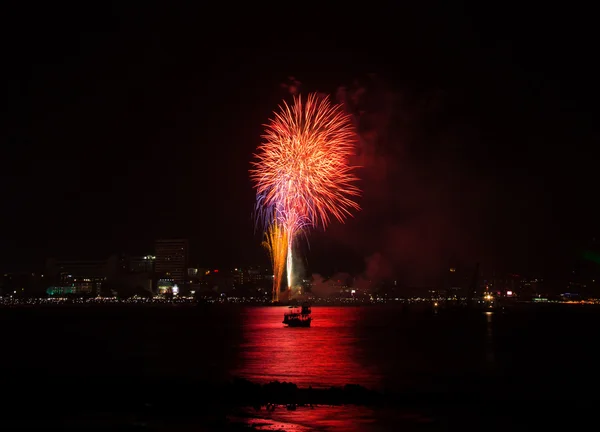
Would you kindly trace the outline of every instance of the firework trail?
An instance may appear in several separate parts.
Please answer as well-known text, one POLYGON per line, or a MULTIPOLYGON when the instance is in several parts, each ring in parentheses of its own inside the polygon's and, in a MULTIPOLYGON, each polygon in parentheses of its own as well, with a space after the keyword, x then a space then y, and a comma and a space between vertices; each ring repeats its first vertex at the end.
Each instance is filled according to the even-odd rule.
POLYGON ((284 102, 266 126, 262 144, 257 149, 250 174, 257 192, 257 208, 266 224, 273 220, 280 224, 287 237, 287 259, 286 264, 288 288, 292 287, 293 282, 292 255, 294 240, 301 229, 319 226, 325 229, 333 218, 341 222, 361 207, 353 200, 361 193, 355 183, 358 179, 354 173, 354 168, 348 164, 348 160, 355 150, 356 135, 349 115, 344 112, 341 105, 332 105, 327 97, 310 94, 304 102, 300 96, 295 96, 291 106, 284 102))
POLYGON ((287 246, 288 245, 287 234, 282 225, 275 219, 273 219, 269 226, 269 227, 265 234, 266 239, 262 244, 269 252, 274 274, 272 298, 272 302, 278 302, 281 283, 286 262, 287 246))

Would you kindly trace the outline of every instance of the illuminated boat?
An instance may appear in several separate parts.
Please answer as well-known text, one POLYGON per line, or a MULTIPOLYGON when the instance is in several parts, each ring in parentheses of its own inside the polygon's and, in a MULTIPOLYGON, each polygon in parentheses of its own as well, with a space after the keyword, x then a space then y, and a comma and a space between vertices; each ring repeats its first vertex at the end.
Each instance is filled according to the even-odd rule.
POLYGON ((289 307, 290 311, 284 314, 283 323, 290 327, 310 327, 312 319, 311 314, 311 308, 309 304, 305 304, 300 307, 294 306, 289 307))

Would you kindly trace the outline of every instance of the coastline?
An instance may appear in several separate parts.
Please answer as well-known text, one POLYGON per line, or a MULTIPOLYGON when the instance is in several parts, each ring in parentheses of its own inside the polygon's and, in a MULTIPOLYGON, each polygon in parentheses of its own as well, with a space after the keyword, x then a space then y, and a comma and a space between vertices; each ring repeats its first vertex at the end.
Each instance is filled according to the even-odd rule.
POLYGON ((135 380, 130 377, 102 377, 94 380, 62 377, 53 381, 37 382, 34 386, 40 406, 23 406, 20 402, 32 388, 31 383, 15 382, 14 406, 7 405, 1 422, 2 426, 29 428, 58 428, 73 427, 83 430, 91 427, 95 430, 115 430, 115 428, 167 430, 242 430, 288 431, 335 430, 345 431, 372 430, 396 430, 400 424, 411 430, 425 428, 429 430, 447 430, 447 426, 460 427, 464 430, 480 430, 486 424, 486 430, 501 430, 517 423, 538 428, 544 423, 554 424, 562 419, 573 426, 573 419, 567 416, 563 419, 556 414, 573 405, 565 401, 548 399, 543 401, 545 414, 555 411, 552 417, 540 418, 539 411, 532 411, 526 395, 511 392, 499 393, 442 391, 434 392, 407 391, 395 393, 375 392, 359 386, 347 385, 342 388, 315 389, 299 388, 293 383, 274 382, 260 385, 239 378, 227 383, 197 382, 185 379, 160 381, 141 377, 135 380), (51 403, 60 384, 62 392, 80 395, 61 410, 51 403), (37 416, 26 415, 32 409, 36 410, 37 416))

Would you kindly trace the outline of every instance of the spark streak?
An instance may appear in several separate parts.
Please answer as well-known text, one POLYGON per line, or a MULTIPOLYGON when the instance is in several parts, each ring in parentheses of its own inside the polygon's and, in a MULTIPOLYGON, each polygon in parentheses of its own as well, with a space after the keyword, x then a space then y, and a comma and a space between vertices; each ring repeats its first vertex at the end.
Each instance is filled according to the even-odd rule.
POLYGON ((274 275, 272 295, 272 302, 279 302, 279 293, 288 250, 288 243, 287 234, 280 223, 275 218, 271 223, 265 235, 266 239, 262 244, 269 252, 273 269, 274 275))

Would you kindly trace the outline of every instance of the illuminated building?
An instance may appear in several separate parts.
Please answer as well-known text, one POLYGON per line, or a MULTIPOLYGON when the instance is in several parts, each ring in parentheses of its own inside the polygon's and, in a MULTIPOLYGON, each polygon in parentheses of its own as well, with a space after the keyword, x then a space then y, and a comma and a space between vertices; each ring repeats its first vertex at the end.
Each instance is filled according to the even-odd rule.
POLYGON ((54 284, 48 294, 55 295, 63 293, 77 294, 100 295, 102 284, 109 278, 114 277, 117 273, 119 265, 119 261, 118 256, 114 255, 105 260, 61 260, 52 258, 47 260, 46 267, 46 273, 48 276, 48 282, 54 284))
POLYGON ((133 273, 154 273, 154 265, 156 258, 154 255, 145 255, 143 256, 133 256, 127 257, 127 268, 128 272, 133 273))
POLYGON ((235 268, 233 272, 233 276, 234 284, 239 286, 240 285, 244 285, 245 281, 245 279, 248 280, 248 277, 245 278, 245 273, 243 269, 239 268, 235 268))
POLYGON ((158 280, 157 286, 158 290, 158 294, 163 295, 173 294, 176 295, 179 293, 179 289, 177 285, 172 278, 162 278, 158 280))
POLYGON ((162 239, 155 242, 155 253, 154 268, 156 273, 161 277, 165 277, 172 278, 175 284, 182 285, 186 282, 187 276, 188 254, 188 239, 162 239))
POLYGON ((263 272, 258 268, 252 268, 252 267, 248 269, 248 279, 252 282, 256 282, 261 281, 264 279, 263 272))
POLYGON ((69 294, 77 294, 77 291, 75 287, 71 286, 64 287, 62 286, 50 286, 46 291, 47 294, 51 296, 61 296, 69 294))

